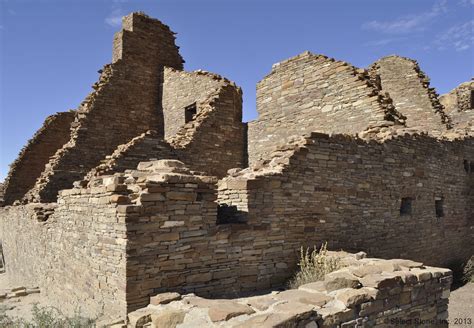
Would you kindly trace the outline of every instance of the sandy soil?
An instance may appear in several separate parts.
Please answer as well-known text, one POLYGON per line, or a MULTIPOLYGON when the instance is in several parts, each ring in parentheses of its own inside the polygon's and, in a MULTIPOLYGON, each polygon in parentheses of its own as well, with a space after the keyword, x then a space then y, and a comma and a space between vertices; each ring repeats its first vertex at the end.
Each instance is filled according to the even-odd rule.
MULTIPOLYGON (((47 301, 44 299, 40 293, 36 293, 25 296, 16 298, 0 300, 0 307, 4 310, 1 311, 9 317, 14 318, 22 318, 26 320, 31 320, 32 316, 32 309, 35 304, 40 304, 43 306, 47 305, 47 301)), ((0 294, 4 293, 15 287, 21 287, 19 286, 15 286, 9 283, 8 276, 5 274, 0 274, 0 294)), ((23 286, 26 287, 36 287, 34 286, 23 286)))
POLYGON ((449 305, 448 309, 449 315, 449 326, 455 328, 474 327, 474 283, 469 283, 451 292, 449 300, 449 305))

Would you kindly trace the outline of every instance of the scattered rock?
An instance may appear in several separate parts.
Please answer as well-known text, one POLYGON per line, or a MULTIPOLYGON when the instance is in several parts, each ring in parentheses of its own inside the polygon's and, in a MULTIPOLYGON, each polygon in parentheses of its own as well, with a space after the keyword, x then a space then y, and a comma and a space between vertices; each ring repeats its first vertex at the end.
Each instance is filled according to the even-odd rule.
POLYGON ((178 293, 174 292, 169 292, 167 293, 163 293, 150 297, 150 304, 154 305, 165 304, 169 303, 176 300, 180 300, 182 296, 178 293))
POLYGON ((151 314, 151 321, 155 328, 174 328, 181 323, 182 323, 185 317, 185 312, 177 310, 164 310, 157 314, 151 314))
POLYGON ((226 321, 234 317, 239 316, 245 314, 251 314, 256 312, 252 308, 247 305, 242 304, 232 301, 225 300, 221 300, 210 306, 208 313, 211 321, 215 322, 222 321, 226 321))

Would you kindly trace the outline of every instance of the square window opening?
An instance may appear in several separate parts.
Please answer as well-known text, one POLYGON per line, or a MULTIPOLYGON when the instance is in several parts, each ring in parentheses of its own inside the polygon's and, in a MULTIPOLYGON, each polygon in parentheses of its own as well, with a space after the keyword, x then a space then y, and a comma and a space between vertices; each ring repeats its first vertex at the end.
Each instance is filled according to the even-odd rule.
POLYGON ((438 198, 436 199, 435 200, 435 205, 436 217, 439 218, 444 217, 444 207, 443 200, 442 198, 438 198))
POLYGON ((470 164, 468 160, 464 160, 463 162, 464 166, 464 170, 467 172, 465 173, 469 173, 470 169, 470 164))
POLYGON ((410 197, 405 197, 401 199, 400 211, 400 215, 402 216, 411 215, 412 213, 412 198, 410 197))
POLYGON ((185 123, 187 123, 193 120, 194 118, 194 114, 195 116, 197 112, 197 108, 196 103, 194 103, 190 105, 185 107, 185 123))
POLYGON ((470 109, 474 109, 474 90, 471 90, 470 93, 470 109))

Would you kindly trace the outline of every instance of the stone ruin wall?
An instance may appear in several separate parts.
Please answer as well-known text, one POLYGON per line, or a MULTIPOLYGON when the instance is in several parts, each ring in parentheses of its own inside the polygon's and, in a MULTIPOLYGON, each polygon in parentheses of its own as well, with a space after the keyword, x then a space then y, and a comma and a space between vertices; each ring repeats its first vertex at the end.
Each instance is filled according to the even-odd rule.
POLYGON ((192 170, 201 171, 221 178, 225 176, 230 168, 243 168, 247 166, 247 154, 246 125, 242 123, 242 92, 233 85, 226 85, 219 90, 217 94, 208 98, 205 102, 201 103, 200 110, 194 120, 184 125, 170 141, 171 146, 175 149, 178 159, 189 165, 192 170))
POLYGON ((380 143, 374 140, 369 141, 338 135, 331 137, 321 134, 313 134, 310 138, 286 147, 272 154, 273 160, 269 163, 253 169, 247 169, 221 181, 219 189, 219 202, 235 207, 238 212, 237 223, 246 217, 247 224, 276 226, 286 249, 297 249, 302 242, 309 245, 328 241, 329 249, 363 250, 374 256, 386 258, 400 257, 421 260, 432 265, 449 266, 454 262, 467 260, 474 251, 470 235, 474 226, 472 218, 474 200, 472 171, 466 170, 465 161, 473 162, 474 146, 472 140, 442 141, 422 135, 398 136, 380 143), (412 198, 412 211, 410 215, 400 215, 401 199, 407 197, 412 198), (435 213, 435 203, 436 199, 442 199, 444 216, 439 219, 435 213))
MULTIPOLYGON (((464 168, 463 161, 474 153, 473 142, 443 142, 427 136, 398 136, 382 143, 338 135, 313 134, 292 147, 281 150, 274 160, 255 171, 248 169, 238 172, 216 184, 216 178, 194 175, 181 163, 174 161, 143 162, 136 170, 95 178, 87 189, 77 188, 60 192, 58 207, 45 223, 25 218, 29 214, 21 212, 35 204, 6 208, 11 212, 1 232, 7 266, 14 272, 27 271, 34 275, 41 273, 41 288, 63 299, 83 300, 93 286, 100 299, 90 301, 85 310, 107 309, 108 313, 119 315, 147 305, 150 296, 162 291, 194 292, 201 296, 225 295, 234 296, 240 293, 275 288, 284 283, 296 268, 297 254, 301 246, 311 247, 327 240, 331 249, 363 249, 379 257, 422 259, 428 264, 447 265, 456 260, 464 260, 472 254, 472 232, 473 177, 464 168), (237 205, 243 212, 247 211, 246 222, 219 224, 217 200, 220 204, 237 205), (73 273, 92 267, 82 274, 89 283, 73 284, 74 292, 64 288, 73 273), (399 215, 401 197, 412 197, 412 215, 399 215), (444 217, 436 218, 434 202, 438 197, 443 199, 444 217), (120 303, 110 302, 110 294, 121 299, 120 303), (104 271, 107 276, 106 282, 101 281, 104 271), (443 177, 435 181, 432 176, 443 177), (19 223, 23 229, 15 229, 19 223)), ((32 278, 19 274, 18 279, 32 278)))
MULTIPOLYGON (((140 14, 125 17, 124 28, 115 38, 113 63, 105 67, 95 92, 89 96, 76 113, 69 142, 53 156, 26 200, 43 202, 1 209, 0 235, 8 268, 19 284, 33 279, 55 300, 67 299, 82 306, 92 316, 101 312, 119 316, 148 304, 149 296, 164 291, 196 292, 200 295, 232 295, 281 286, 296 268, 297 252, 302 245, 311 247, 327 240, 331 249, 366 250, 371 256, 419 259, 429 264, 448 265, 453 261, 467 259, 473 252, 473 186, 474 147, 472 138, 456 136, 450 141, 434 138, 446 125, 434 94, 429 88, 412 61, 409 66, 415 76, 410 101, 421 95, 430 101, 435 112, 421 111, 429 124, 419 128, 432 136, 414 134, 410 121, 417 122, 417 115, 394 108, 391 98, 381 93, 387 89, 387 77, 381 73, 382 91, 374 67, 368 72, 328 58, 305 53, 275 66, 271 74, 259 83, 257 100, 260 118, 249 124, 249 169, 231 171, 229 176, 217 183, 216 177, 225 177, 228 169, 247 166, 246 126, 242 122, 242 94, 240 89, 226 80, 205 72, 180 72, 182 61, 174 44, 174 37, 167 27, 140 14), (192 120, 179 128, 165 123, 184 119, 183 110, 190 103, 196 102, 197 111, 192 120), (173 87, 189 90, 201 83, 207 91, 191 97, 192 90, 180 96, 173 87), (412 199, 411 215, 400 215, 401 198, 412 199), (56 198, 57 190, 72 187, 72 182, 83 178, 87 172, 86 180, 70 189, 60 192, 57 203, 43 204, 56 198), (443 217, 436 217, 434 203, 440 199, 443 203, 443 217), (165 158, 182 160, 189 169, 174 161, 138 163, 165 158), (383 132, 383 141, 369 134, 372 129, 383 132), (149 35, 157 38, 156 43, 146 41, 149 35)), ((401 103, 395 91, 395 102, 401 103)))
POLYGON ((37 179, 45 169, 45 165, 49 162, 50 157, 54 155, 56 151, 69 141, 70 133, 70 126, 74 118, 75 113, 71 111, 54 114, 48 117, 45 121, 42 126, 28 142, 26 146, 21 151, 18 157, 10 166, 10 170, 4 184, 4 205, 11 205, 14 201, 19 200, 33 187, 37 179))
POLYGON ((302 285, 297 289, 293 289, 233 299, 206 299, 193 294, 183 295, 176 293, 163 293, 150 297, 150 305, 128 314, 128 328, 138 328, 150 323, 158 326, 171 317, 178 323, 195 326, 198 321, 200 326, 211 327, 318 327, 323 328, 346 327, 390 327, 399 326, 448 327, 448 300, 452 279, 451 270, 426 266, 421 263, 403 259, 383 260, 375 258, 367 258, 365 253, 350 254, 343 252, 327 252, 326 256, 338 261, 345 267, 324 276, 322 281, 302 285))
POLYGON ((222 88, 227 85, 236 85, 220 76, 215 74, 203 71, 187 72, 181 71, 166 67, 163 72, 163 76, 161 88, 163 102, 162 103, 165 126, 165 140, 171 140, 185 124, 185 108, 189 106, 196 105, 197 114, 201 109, 201 104, 217 93, 222 88))
POLYGON ((274 65, 271 73, 257 84, 257 110, 259 114, 258 119, 249 123, 249 160, 251 164, 261 158, 268 159, 268 152, 275 147, 286 144, 293 135, 299 136, 313 132, 356 134, 374 126, 389 126, 403 124, 403 118, 391 104, 391 99, 382 95, 365 70, 357 69, 347 63, 339 61, 320 55, 316 55, 306 52, 274 65))
POLYGON ((88 96, 77 111, 76 120, 72 123, 71 140, 53 156, 33 189, 26 198, 31 201, 54 201, 59 190, 72 187, 74 181, 79 180, 93 168, 100 164, 101 160, 112 153, 119 145, 127 142, 147 130, 157 130, 163 135, 163 117, 159 115, 160 101, 158 87, 164 66, 182 69, 183 61, 174 42, 174 35, 167 26, 158 21, 139 14, 131 14, 123 19, 123 30, 115 34, 114 43, 113 63, 105 66, 98 81, 93 87, 95 91, 88 96))
POLYGON ((5 262, 11 283, 19 285, 29 285, 34 282, 46 295, 51 303, 71 315, 80 305, 82 312, 92 318, 101 315, 122 316, 126 315, 126 249, 127 239, 125 223, 116 214, 116 200, 110 199, 111 192, 99 191, 84 193, 80 195, 68 195, 66 190, 63 196, 59 195, 58 204, 31 204, 2 208, 2 224, 0 228, 0 237, 3 246, 5 262))
POLYGON ((389 56, 376 61, 369 69, 371 75, 380 82, 382 91, 388 93, 394 104, 396 109, 403 114, 407 118, 406 123, 407 127, 415 129, 419 131, 424 131, 436 136, 441 136, 447 129, 451 127, 450 117, 444 111, 443 107, 438 100, 438 96, 434 89, 429 87, 429 78, 426 74, 422 72, 416 61, 408 58, 396 56, 389 56))
POLYGON ((474 82, 473 80, 466 82, 461 84, 450 92, 440 97, 440 102, 445 108, 445 110, 452 119, 453 129, 462 133, 463 131, 468 135, 474 135, 474 86, 474 82))
POLYGON ((194 171, 200 171, 219 177, 224 177, 229 169, 237 167, 242 168, 247 166, 246 153, 246 129, 242 121, 242 97, 241 90, 231 82, 217 75, 203 71, 191 72, 178 71, 165 66, 162 88, 163 92, 163 108, 166 140, 156 131, 151 130, 118 147, 113 154, 106 157, 99 166, 91 170, 86 176, 85 181, 93 177, 136 168, 140 161, 160 159, 178 159, 184 162, 194 171), (197 113, 190 122, 184 123, 185 106, 196 104, 197 113), (202 91, 193 97, 193 91, 197 86, 202 87, 202 91))

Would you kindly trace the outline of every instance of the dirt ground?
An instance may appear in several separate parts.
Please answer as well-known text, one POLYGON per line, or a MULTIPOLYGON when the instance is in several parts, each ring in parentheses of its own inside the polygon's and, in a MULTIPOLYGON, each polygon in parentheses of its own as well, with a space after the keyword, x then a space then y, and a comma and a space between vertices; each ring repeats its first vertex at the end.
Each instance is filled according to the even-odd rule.
POLYGON ((449 300, 449 305, 448 309, 449 313, 449 326, 455 328, 474 327, 474 283, 469 283, 451 292, 449 300))
MULTIPOLYGON (((25 296, 14 298, 0 300, 0 308, 1 312, 9 317, 14 318, 22 318, 29 321, 32 317, 32 311, 34 304, 39 304, 43 306, 47 306, 47 301, 40 293, 36 293, 25 296)), ((8 276, 5 274, 0 274, 0 295, 16 287, 20 287, 21 286, 16 286, 9 283, 8 276)), ((23 286, 26 287, 37 287, 35 286, 23 286)))

